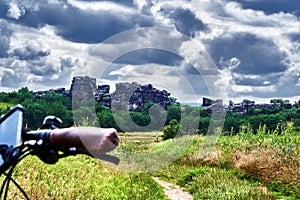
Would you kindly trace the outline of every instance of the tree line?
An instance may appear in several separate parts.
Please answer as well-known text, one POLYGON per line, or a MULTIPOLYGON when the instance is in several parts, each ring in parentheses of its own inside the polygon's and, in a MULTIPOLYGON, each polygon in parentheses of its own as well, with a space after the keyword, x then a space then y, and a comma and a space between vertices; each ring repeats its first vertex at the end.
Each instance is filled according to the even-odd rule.
MULTIPOLYGON (((164 132, 163 139, 173 138, 177 134, 181 132, 185 134, 190 131, 205 135, 209 132, 209 125, 212 123, 217 123, 218 120, 222 121, 221 117, 212 119, 210 112, 200 107, 182 106, 178 102, 171 105, 165 110, 160 108, 154 109, 155 105, 151 102, 147 103, 141 112, 127 111, 115 111, 101 104, 94 102, 96 107, 80 107, 77 109, 72 108, 72 100, 68 97, 56 93, 51 91, 39 97, 35 96, 34 93, 25 87, 17 91, 0 94, 0 102, 7 103, 7 105, 21 104, 24 108, 24 123, 31 129, 41 128, 44 117, 49 115, 53 115, 62 118, 64 127, 87 125, 98 125, 102 127, 113 127, 120 131, 157 131, 158 128, 164 132)), ((271 133, 275 131, 280 132, 287 122, 293 122, 295 127, 300 127, 300 106, 296 104, 288 109, 283 107, 271 109, 267 108, 260 110, 255 109, 250 111, 247 115, 239 115, 231 112, 227 112, 222 129, 222 133, 226 135, 233 135, 240 132, 243 125, 248 125, 252 130, 255 135, 260 126, 265 125, 266 132, 271 133)), ((0 114, 6 113, 10 106, 0 108, 0 114)))

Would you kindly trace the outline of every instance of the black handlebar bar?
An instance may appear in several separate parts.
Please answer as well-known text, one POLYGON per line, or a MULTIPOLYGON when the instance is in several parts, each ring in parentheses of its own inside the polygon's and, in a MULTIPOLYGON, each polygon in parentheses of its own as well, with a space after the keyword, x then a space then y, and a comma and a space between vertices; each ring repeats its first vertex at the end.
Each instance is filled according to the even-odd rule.
MULTIPOLYGON (((29 144, 32 150, 32 154, 36 155, 44 162, 49 164, 53 164, 57 162, 59 158, 65 157, 71 155, 81 154, 85 154, 94 157, 117 164, 119 163, 119 159, 113 156, 107 154, 100 148, 101 140, 103 133, 99 132, 94 134, 80 134, 80 128, 64 128, 66 129, 44 130, 30 131, 26 133, 22 136, 24 144, 29 144), (88 141, 93 141, 95 144, 88 143, 88 141), (94 146, 98 146, 95 150, 94 146), (30 142, 33 141, 33 144, 30 142)), ((116 133, 115 133, 109 137, 112 148, 116 147, 118 144, 118 137, 116 133)), ((98 128, 90 127, 88 128, 94 130, 102 130, 98 128)), ((111 149, 105 150, 110 151, 111 149)))
POLYGON ((119 139, 115 129, 104 129, 92 127, 88 127, 66 128, 60 129, 62 121, 58 118, 53 116, 49 116, 44 119, 43 126, 45 129, 34 131, 27 131, 22 124, 23 117, 22 119, 23 108, 19 105, 14 107, 4 116, 0 118, 0 125, 7 129, 0 129, 1 130, 0 134, 9 134, 7 135, 0 135, 2 138, 0 145, 0 155, 2 158, 2 162, 0 162, 0 175, 5 173, 6 177, 0 190, 0 199, 4 193, 3 199, 6 199, 10 180, 14 183, 24 195, 25 199, 29 199, 25 191, 13 180, 12 175, 15 166, 24 158, 28 155, 36 155, 44 162, 50 164, 54 164, 61 158, 71 155, 84 154, 117 164, 119 163, 119 158, 105 154, 113 149, 119 144, 119 139), (16 127, 12 129, 11 125, 16 127))
POLYGON ((41 140, 49 140, 50 142, 49 138, 50 140, 50 135, 51 131, 47 130, 43 130, 41 131, 29 131, 24 134, 23 135, 22 137, 23 141, 27 141, 34 140, 36 141, 41 140))

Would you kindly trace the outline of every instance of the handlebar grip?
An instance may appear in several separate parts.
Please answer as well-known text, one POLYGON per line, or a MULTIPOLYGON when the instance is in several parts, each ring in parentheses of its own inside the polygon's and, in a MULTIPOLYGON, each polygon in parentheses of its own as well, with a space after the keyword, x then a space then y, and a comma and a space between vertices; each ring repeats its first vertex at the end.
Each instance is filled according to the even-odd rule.
POLYGON ((72 128, 58 129, 52 130, 50 136, 50 140, 53 147, 59 150, 62 150, 66 148, 75 147, 81 149, 86 150, 93 154, 102 155, 112 150, 117 147, 119 140, 117 132, 115 129, 107 129, 92 127, 74 127, 72 128))
POLYGON ((112 128, 108 129, 104 128, 88 127, 75 127, 71 128, 67 128, 50 130, 46 130, 30 131, 23 135, 23 140, 26 141, 34 140, 37 141, 42 140, 46 145, 46 149, 39 149, 38 152, 39 157, 46 163, 54 163, 58 160, 56 159, 48 161, 49 155, 47 150, 49 150, 47 144, 51 145, 55 150, 56 150, 65 152, 76 146, 77 152, 85 152, 94 157, 104 160, 109 161, 115 164, 119 164, 119 158, 105 154, 110 151, 111 151, 117 147, 119 142, 119 138, 116 130, 112 128))
POLYGON ((74 131, 70 128, 66 129, 53 129, 50 135, 50 140, 53 147, 59 150, 63 150, 71 147, 75 147, 81 149, 85 149, 84 145, 83 144, 80 140, 80 138, 77 132, 74 131))

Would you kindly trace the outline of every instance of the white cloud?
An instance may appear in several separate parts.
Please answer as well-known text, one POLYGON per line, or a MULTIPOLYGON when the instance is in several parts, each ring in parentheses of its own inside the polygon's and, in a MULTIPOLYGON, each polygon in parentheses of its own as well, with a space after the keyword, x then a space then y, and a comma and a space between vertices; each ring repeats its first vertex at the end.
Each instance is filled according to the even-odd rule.
POLYGON ((22 16, 25 15, 25 8, 22 6, 18 6, 17 4, 11 3, 10 2, 9 7, 7 14, 8 17, 12 18, 17 20, 18 19, 22 16))
POLYGON ((3 67, 7 69, 14 69, 14 74, 5 73, 2 82, 1 86, 16 88, 26 86, 30 87, 31 89, 38 90, 42 87, 48 86, 65 86, 69 87, 72 75, 75 74, 83 68, 86 57, 86 49, 88 45, 84 44, 78 44, 63 40, 63 39, 55 34, 55 27, 47 26, 38 29, 11 24, 10 26, 13 32, 11 39, 9 54, 17 57, 3 59, 3 67), (62 65, 61 58, 68 57, 74 61, 69 63, 75 65, 69 67, 69 69, 62 65), (42 55, 45 57, 40 57, 42 55))
MULTIPOLYGON (((120 80, 134 81, 162 81, 162 85, 174 85, 176 90, 184 93, 183 85, 194 84, 200 91, 205 89, 197 86, 198 76, 191 72, 187 73, 189 63, 199 71, 210 87, 225 88, 225 94, 229 97, 235 98, 242 97, 263 98, 280 95, 285 96, 299 96, 300 78, 300 46, 299 41, 292 41, 290 35, 299 33, 300 23, 297 17, 291 13, 280 12, 271 14, 253 9, 244 9, 239 3, 227 0, 157 0, 153 1, 135 0, 131 2, 87 1, 73 0, 63 1, 55 0, 38 2, 29 0, 20 1, 16 0, 12 2, 6 1, 8 6, 7 17, 17 20, 7 21, 1 18, 0 41, 1 39, 0 62, 1 66, 0 75, 7 85, 25 85, 30 83, 35 88, 43 87, 43 81, 49 81, 53 86, 64 83, 68 86, 72 75, 90 75, 99 78, 116 58, 132 51, 143 48, 157 48, 168 49, 184 58, 184 62, 172 67, 156 64, 134 66, 127 62, 125 66, 116 64, 108 75, 120 80), (147 30, 137 27, 146 26, 152 26, 168 28, 176 31, 176 9, 188 10, 195 20, 203 23, 205 29, 196 29, 193 42, 187 40, 174 31, 160 31, 147 30), (138 28, 135 33, 128 31, 128 35, 122 34, 111 41, 91 45, 84 42, 93 43, 104 40, 112 35, 132 28, 138 28), (216 44, 216 50, 220 51, 221 59, 216 60, 216 66, 208 52, 211 44, 216 44), (170 9, 173 15, 163 12, 164 7, 170 9), (239 52, 247 52, 252 53, 242 57, 239 52), (231 49, 223 48, 232 41, 231 49), (210 70, 218 65, 219 70, 210 70), (45 72, 49 72, 49 76, 43 76, 45 72), (88 26, 81 26, 77 23, 83 23, 88 26), (90 21, 93 27, 88 27, 90 21), (71 15, 75 12, 76 16, 71 15)), ((188 33, 191 26, 180 27, 188 33)), ((118 80, 105 80, 112 83, 118 80)))
POLYGON ((111 11, 118 13, 131 14, 136 12, 135 9, 125 6, 113 2, 105 1, 88 1, 72 0, 68 0, 68 3, 73 6, 82 10, 95 11, 111 11))
POLYGON ((192 83, 188 76, 179 70, 179 66, 169 66, 154 64, 148 64, 142 65, 137 66, 127 65, 116 71, 112 71, 109 75, 117 75, 121 76, 114 82, 109 82, 112 84, 118 82, 137 82, 141 84, 152 84, 156 87, 160 89, 165 89, 171 93, 174 97, 183 102, 195 102, 199 98, 196 94, 192 87, 192 83))

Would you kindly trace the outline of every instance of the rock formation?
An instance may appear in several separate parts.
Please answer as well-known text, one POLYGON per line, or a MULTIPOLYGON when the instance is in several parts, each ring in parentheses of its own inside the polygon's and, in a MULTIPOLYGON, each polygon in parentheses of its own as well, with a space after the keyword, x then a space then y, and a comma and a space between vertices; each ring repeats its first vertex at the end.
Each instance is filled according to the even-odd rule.
POLYGON ((165 90, 159 90, 153 87, 151 84, 141 85, 135 82, 131 83, 117 83, 115 92, 110 93, 110 85, 104 85, 96 86, 96 79, 94 78, 77 76, 73 78, 72 84, 70 90, 70 95, 75 105, 80 105, 88 103, 94 100, 99 103, 105 106, 110 108, 112 107, 119 110, 124 110, 141 111, 147 103, 152 102, 160 105, 165 108, 171 104, 171 102, 169 98, 170 94, 165 90))
POLYGON ((112 100, 111 102, 113 107, 117 107, 117 109, 131 110, 136 111, 142 111, 142 110, 146 104, 152 102, 160 105, 166 109, 171 103, 169 98, 170 94, 165 90, 160 91, 152 86, 151 84, 141 85, 135 82, 131 83, 117 83, 116 86, 116 90, 112 95, 112 100))
POLYGON ((77 106, 86 104, 94 102, 96 91, 97 90, 96 83, 96 79, 88 76, 77 76, 73 78, 70 90, 70 95, 72 99, 73 105, 77 106))

